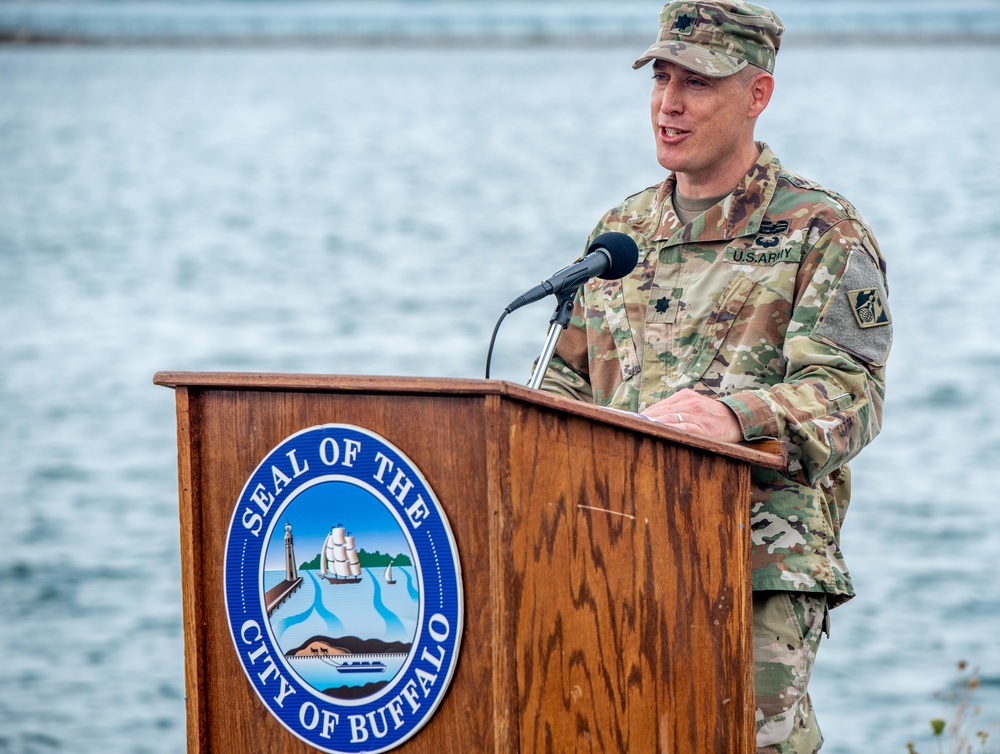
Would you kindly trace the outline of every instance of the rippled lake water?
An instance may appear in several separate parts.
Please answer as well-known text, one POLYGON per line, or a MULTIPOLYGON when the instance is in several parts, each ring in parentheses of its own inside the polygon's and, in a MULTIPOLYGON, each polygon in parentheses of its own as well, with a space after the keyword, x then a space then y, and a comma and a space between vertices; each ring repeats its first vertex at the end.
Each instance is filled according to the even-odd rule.
MULTIPOLYGON (((0 48, 0 468, 4 491, 0 512, 0 752, 179 752, 185 744, 173 393, 150 382, 163 369, 481 376, 491 327, 507 302, 577 256, 595 218, 628 194, 660 180, 647 121, 648 74, 631 70, 634 48, 498 50, 122 49, 0 48)), ((997 46, 788 47, 778 58, 778 91, 758 130, 790 168, 846 194, 871 221, 890 266, 890 299, 896 331, 883 433, 855 464, 855 494, 843 541, 860 596, 834 612, 832 637, 821 649, 812 693, 832 754, 904 752, 908 739, 930 752, 928 718, 951 714, 933 691, 949 687, 959 658, 981 668, 983 718, 1000 720, 1000 505, 1000 339, 993 335, 1000 219, 997 46)), ((498 339, 492 375, 522 382, 543 344, 549 303, 509 316, 498 339)))

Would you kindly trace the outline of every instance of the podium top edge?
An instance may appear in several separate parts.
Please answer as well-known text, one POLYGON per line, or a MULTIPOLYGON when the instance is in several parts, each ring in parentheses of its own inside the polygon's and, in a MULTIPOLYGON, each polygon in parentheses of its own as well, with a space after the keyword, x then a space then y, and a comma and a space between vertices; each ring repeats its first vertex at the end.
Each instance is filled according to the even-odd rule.
POLYGON ((386 393, 436 393, 441 391, 478 394, 503 392, 497 387, 504 382, 492 380, 388 376, 380 375, 345 375, 276 373, 219 372, 160 371, 155 374, 153 380, 154 384, 167 387, 190 387, 216 389, 249 389, 271 391, 371 392, 386 393))
POLYGON ((222 372, 159 371, 153 376, 153 384, 166 387, 217 390, 240 390, 294 392, 360 393, 406 395, 499 396, 525 402, 700 449, 757 466, 781 471, 787 467, 788 451, 780 441, 770 440, 736 444, 720 442, 677 430, 668 425, 651 421, 637 415, 584 403, 502 380, 355 375, 222 372))

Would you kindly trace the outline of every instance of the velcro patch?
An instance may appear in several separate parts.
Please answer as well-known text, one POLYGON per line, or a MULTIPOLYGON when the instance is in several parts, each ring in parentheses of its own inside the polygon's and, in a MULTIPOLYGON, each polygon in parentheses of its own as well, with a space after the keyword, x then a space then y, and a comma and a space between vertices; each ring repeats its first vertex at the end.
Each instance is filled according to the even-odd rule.
POLYGON ((875 366, 885 365, 892 339, 892 324, 886 301, 884 282, 881 273, 872 258, 862 250, 857 249, 851 252, 846 269, 836 287, 831 290, 829 300, 822 313, 813 337, 840 348, 875 366))

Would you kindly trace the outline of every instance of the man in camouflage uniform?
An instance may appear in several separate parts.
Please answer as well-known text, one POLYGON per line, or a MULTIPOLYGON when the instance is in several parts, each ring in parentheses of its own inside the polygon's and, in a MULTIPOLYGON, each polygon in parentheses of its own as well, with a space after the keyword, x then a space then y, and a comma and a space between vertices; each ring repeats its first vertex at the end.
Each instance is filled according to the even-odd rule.
POLYGON ((849 502, 850 480, 847 462, 879 433, 884 393, 884 367, 891 340, 884 263, 868 224, 845 199, 784 169, 767 146, 754 140, 754 125, 773 92, 773 67, 783 25, 769 9, 737 1, 670 2, 661 12, 659 38, 633 67, 654 63, 651 113, 659 163, 672 172, 664 182, 631 196, 601 219, 592 235, 614 230, 631 234, 641 249, 637 268, 623 280, 592 280, 578 292, 571 322, 546 373, 542 388, 601 405, 635 412, 720 441, 780 439, 788 445, 791 457, 784 473, 754 468, 751 510, 757 744, 759 753, 817 752, 823 741, 805 690, 829 609, 854 595, 839 544, 840 527, 849 502))

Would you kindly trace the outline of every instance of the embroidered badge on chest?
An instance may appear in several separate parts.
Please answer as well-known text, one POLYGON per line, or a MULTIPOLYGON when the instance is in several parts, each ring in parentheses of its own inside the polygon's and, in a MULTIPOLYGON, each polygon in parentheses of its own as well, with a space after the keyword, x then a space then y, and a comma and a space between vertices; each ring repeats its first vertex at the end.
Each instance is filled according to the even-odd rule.
POLYGON ((864 329, 891 324, 888 312, 883 303, 878 290, 874 288, 867 288, 858 290, 852 290, 847 293, 857 324, 864 329))
POLYGON ((765 220, 761 222, 756 238, 754 241, 754 246, 770 249, 778 246, 781 241, 781 235, 787 231, 789 224, 788 220, 783 220, 774 222, 765 220))

